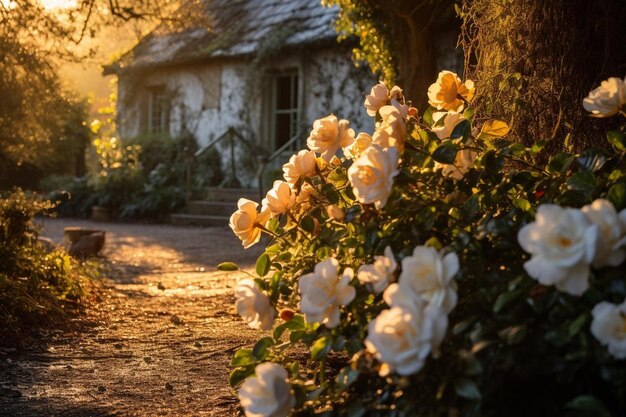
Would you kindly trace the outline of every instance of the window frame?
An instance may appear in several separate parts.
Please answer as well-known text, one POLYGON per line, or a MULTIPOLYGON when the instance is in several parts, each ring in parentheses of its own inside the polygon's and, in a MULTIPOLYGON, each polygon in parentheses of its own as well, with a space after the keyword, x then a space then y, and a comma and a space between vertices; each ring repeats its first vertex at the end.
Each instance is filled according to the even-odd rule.
MULTIPOLYGON (((274 151, 280 148, 285 143, 279 144, 277 141, 277 116, 283 114, 288 114, 290 117, 290 133, 288 140, 300 134, 300 124, 302 105, 302 80, 300 72, 298 68, 293 67, 278 71, 273 71, 268 73, 270 78, 269 87, 270 91, 269 110, 269 123, 268 127, 269 143, 271 147, 274 151), (291 94, 289 108, 283 109, 278 109, 278 80, 285 77, 289 77, 291 94)), ((286 150, 293 151, 299 147, 299 143, 295 143, 286 150)))
POLYGON ((169 126, 170 106, 165 85, 155 85, 147 88, 148 97, 147 104, 147 118, 146 123, 147 132, 151 134, 156 134, 163 135, 169 133, 169 126), (155 123, 156 120, 155 115, 155 103, 159 104, 159 123, 155 123))

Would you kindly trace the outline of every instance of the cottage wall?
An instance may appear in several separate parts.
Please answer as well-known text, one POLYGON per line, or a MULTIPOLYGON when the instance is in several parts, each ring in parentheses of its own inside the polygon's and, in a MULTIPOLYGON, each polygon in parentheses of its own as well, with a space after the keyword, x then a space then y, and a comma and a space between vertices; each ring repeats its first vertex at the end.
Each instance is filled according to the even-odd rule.
MULTIPOLYGON (((269 74, 286 70, 297 70, 300 83, 300 119, 299 128, 303 140, 299 147, 303 147, 314 120, 332 113, 338 117, 348 119, 355 130, 373 132, 373 121, 366 113, 363 107, 364 97, 376 80, 367 70, 355 68, 350 59, 349 50, 335 49, 306 54, 294 54, 273 58, 258 68, 245 61, 235 60, 155 70, 138 76, 121 74, 119 80, 118 125, 120 134, 124 139, 141 135, 146 125, 148 92, 151 87, 164 86, 171 105, 169 112, 169 135, 176 136, 185 128, 194 134, 200 148, 212 143, 232 126, 248 140, 248 145, 239 143, 235 154, 238 178, 244 186, 256 187, 257 156, 271 154, 274 150, 268 139, 269 74)), ((216 145, 223 157, 222 165, 226 170, 230 165, 230 153, 227 139, 216 145)), ((275 161, 269 169, 280 167, 292 155, 290 150, 275 161)))

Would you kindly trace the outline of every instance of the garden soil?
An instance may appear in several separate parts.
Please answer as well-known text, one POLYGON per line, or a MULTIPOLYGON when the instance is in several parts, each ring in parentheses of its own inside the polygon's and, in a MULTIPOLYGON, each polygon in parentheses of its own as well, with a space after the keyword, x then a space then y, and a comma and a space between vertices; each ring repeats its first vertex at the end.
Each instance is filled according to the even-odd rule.
POLYGON ((127 224, 101 224, 82 221, 45 219, 43 234, 58 242, 62 242, 64 226, 79 226, 106 230, 106 242, 102 260, 107 267, 107 275, 93 292, 84 313, 73 318, 67 329, 38 330, 38 334, 21 349, 0 349, 0 416, 73 416, 88 417, 113 416, 237 416, 240 412, 235 394, 228 386, 229 364, 232 355, 238 348, 251 345, 259 336, 258 332, 250 329, 239 319, 234 308, 234 285, 243 272, 219 272, 215 266, 228 259, 251 271, 262 247, 243 252, 240 243, 228 228, 201 228, 127 224))

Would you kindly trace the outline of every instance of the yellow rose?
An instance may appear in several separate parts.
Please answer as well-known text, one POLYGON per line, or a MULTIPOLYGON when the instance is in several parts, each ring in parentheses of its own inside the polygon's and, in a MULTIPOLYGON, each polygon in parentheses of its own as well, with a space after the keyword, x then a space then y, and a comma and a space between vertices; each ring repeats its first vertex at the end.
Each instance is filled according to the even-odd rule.
POLYGON ((349 128, 349 122, 343 119, 339 121, 335 115, 329 115, 329 116, 316 120, 313 125, 313 129, 310 134, 307 140, 307 146, 313 151, 320 154, 325 161, 330 161, 340 147, 349 145, 354 139, 354 130, 349 128))
POLYGON ((460 123, 465 120, 466 120, 462 113, 454 111, 449 111, 447 112, 433 112, 433 118, 436 124, 431 129, 438 137, 439 139, 443 139, 450 138, 455 127, 460 123), (439 121, 445 116, 441 125, 439 121))
POLYGON ((428 90, 429 104, 438 109, 451 110, 459 111, 464 103, 463 99, 469 103, 472 99, 476 90, 473 81, 467 80, 463 83, 456 73, 448 71, 441 71, 436 82, 431 85, 428 90))
POLYGON ((242 242, 244 248, 248 248, 258 242, 261 236, 261 230, 258 226, 263 226, 269 218, 270 212, 264 209, 261 213, 257 213, 258 203, 241 197, 238 202, 238 210, 231 215, 229 224, 231 228, 236 235, 242 242))

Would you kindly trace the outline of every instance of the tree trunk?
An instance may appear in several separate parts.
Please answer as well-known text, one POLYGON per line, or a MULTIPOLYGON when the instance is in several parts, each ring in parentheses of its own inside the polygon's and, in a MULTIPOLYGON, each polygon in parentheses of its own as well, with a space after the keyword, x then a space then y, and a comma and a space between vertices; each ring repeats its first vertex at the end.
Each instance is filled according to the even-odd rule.
POLYGON ((464 0, 462 4, 463 18, 463 44, 466 56, 466 70, 477 85, 476 103, 479 110, 479 117, 497 117, 508 121, 512 129, 513 138, 528 145, 541 140, 547 140, 546 155, 562 149, 577 151, 596 145, 607 145, 603 135, 617 120, 589 118, 582 106, 582 99, 605 78, 626 76, 626 31, 623 26, 626 21, 626 2, 622 0, 552 0, 548 1, 528 0, 505 1, 497 0, 464 0))

